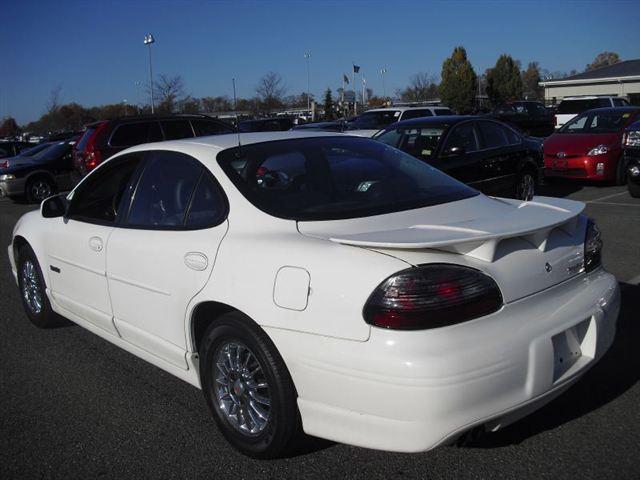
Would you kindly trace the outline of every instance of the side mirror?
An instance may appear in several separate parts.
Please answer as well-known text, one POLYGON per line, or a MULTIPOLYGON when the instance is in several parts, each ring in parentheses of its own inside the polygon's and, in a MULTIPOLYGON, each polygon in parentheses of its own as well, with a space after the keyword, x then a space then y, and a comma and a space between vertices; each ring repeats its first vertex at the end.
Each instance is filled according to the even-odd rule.
POLYGON ((454 146, 449 148, 445 151, 445 155, 451 157, 464 155, 466 152, 464 148, 462 147, 454 146))
POLYGON ((66 194, 58 194, 45 199, 41 204, 41 215, 45 218, 52 218, 61 217, 66 215, 68 207, 68 201, 66 198, 66 194))

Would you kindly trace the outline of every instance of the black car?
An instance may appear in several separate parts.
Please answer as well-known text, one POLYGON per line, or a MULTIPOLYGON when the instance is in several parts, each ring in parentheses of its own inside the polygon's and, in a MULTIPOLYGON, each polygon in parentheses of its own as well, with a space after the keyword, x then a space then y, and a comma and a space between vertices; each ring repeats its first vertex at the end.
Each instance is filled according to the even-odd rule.
POLYGON ((75 173, 72 158, 72 146, 78 138, 77 136, 69 140, 42 144, 34 148, 32 154, 13 157, 0 164, 0 196, 7 196, 13 198, 25 197, 29 202, 39 202, 59 191, 66 191, 74 187, 79 178, 75 173))
POLYGON ((489 195, 506 196, 522 199, 529 199, 534 195, 540 176, 542 164, 542 145, 538 139, 526 137, 506 124, 483 117, 457 116, 444 116, 414 119, 393 124, 374 137, 377 140, 393 146, 426 162, 453 177, 489 195))
POLYGON ((17 155, 25 149, 33 146, 35 144, 31 143, 18 141, 0 141, 0 158, 7 158, 12 157, 17 155))
POLYGON ((346 129, 346 123, 341 121, 324 121, 322 122, 315 122, 298 125, 293 127, 292 130, 317 131, 340 132, 344 132, 346 129))
POLYGON ((114 154, 132 146, 150 142, 154 142, 232 133, 237 131, 233 126, 205 115, 184 114, 182 115, 157 115, 127 116, 109 120, 98 121, 87 125, 85 132, 73 150, 74 164, 79 175, 83 176, 114 154))
POLYGON ((623 147, 624 155, 623 159, 627 166, 627 184, 630 195, 635 198, 640 198, 640 121, 634 123, 627 128, 623 137, 623 147))
POLYGON ((238 125, 238 130, 243 133, 256 132, 283 131, 290 130, 294 125, 292 119, 285 117, 276 117, 278 118, 273 118, 250 120, 241 121, 238 125))
POLYGON ((540 102, 528 101, 513 101, 496 107, 488 116, 506 123, 515 127, 520 130, 523 134, 532 136, 545 137, 552 134, 555 128, 555 122, 553 113, 549 110, 540 102))

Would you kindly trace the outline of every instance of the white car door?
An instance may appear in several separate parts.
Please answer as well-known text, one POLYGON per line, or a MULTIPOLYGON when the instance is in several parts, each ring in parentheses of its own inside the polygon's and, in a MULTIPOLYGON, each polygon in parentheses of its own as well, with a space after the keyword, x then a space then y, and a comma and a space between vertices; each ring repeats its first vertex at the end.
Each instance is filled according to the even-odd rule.
POLYGON ((209 171, 195 159, 184 154, 167 151, 150 151, 145 154, 144 170, 132 195, 133 199, 127 216, 114 230, 109 238, 107 257, 107 276, 116 327, 123 339, 179 367, 187 369, 186 358, 185 317, 189 301, 203 288, 211 273, 219 245, 227 230, 227 201, 221 189, 209 171))
POLYGON ((48 240, 45 245, 49 273, 51 292, 56 304, 71 313, 114 335, 118 334, 113 323, 106 274, 106 245, 115 225, 119 203, 127 185, 139 161, 139 156, 132 155, 123 157, 97 170, 84 180, 70 195, 70 204, 66 217, 55 218, 48 233, 48 240))

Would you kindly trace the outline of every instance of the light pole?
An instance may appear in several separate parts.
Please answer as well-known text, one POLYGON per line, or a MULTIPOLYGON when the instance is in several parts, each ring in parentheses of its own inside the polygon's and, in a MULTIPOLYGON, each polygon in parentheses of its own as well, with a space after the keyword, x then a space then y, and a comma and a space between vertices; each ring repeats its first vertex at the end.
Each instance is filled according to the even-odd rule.
POLYGON ((306 60, 307 64, 307 115, 310 115, 310 64, 311 52, 307 52, 303 55, 306 60))
POLYGON ((387 73, 387 69, 383 67, 380 71, 380 72, 382 79, 383 93, 383 97, 385 100, 386 103, 386 98, 385 79, 385 74, 387 73))
POLYGON ((153 114, 155 113, 154 96, 153 81, 152 64, 151 45, 156 42, 153 36, 150 32, 144 38, 144 44, 149 47, 149 71, 150 81, 151 103, 151 113, 153 114))
POLYGON ((136 88, 136 103, 138 114, 140 114, 141 97, 140 92, 140 88, 141 84, 140 81, 134 81, 134 85, 136 88))

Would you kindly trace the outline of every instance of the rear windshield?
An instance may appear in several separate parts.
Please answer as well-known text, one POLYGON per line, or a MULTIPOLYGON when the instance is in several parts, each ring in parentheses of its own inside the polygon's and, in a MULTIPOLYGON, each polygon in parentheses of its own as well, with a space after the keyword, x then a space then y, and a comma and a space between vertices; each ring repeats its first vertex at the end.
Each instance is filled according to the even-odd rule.
POLYGON ((620 131, 636 116, 636 112, 622 111, 595 111, 593 112, 587 112, 574 118, 560 129, 560 133, 575 133, 586 134, 591 133, 595 134, 604 133, 614 133, 620 131))
POLYGON ((557 112, 559 114, 578 114, 591 109, 605 107, 611 107, 610 99, 604 98, 597 98, 595 99, 564 100, 558 105, 557 112))
POLYGON ((92 126, 88 127, 78 143, 76 147, 77 152, 78 151, 84 151, 86 147, 89 140, 96 130, 98 126, 92 126))
POLYGON ((453 112, 449 109, 436 109, 435 112, 436 116, 448 116, 453 115, 453 112))
POLYGON ((399 121, 401 115, 401 111, 398 110, 394 111, 390 111, 368 112, 364 113, 358 117, 348 126, 348 130, 379 130, 385 128, 389 125, 398 121, 399 121))
POLYGON ((226 150, 218 155, 218 161, 225 172, 244 196, 259 209, 276 217, 298 220, 326 220, 362 217, 418 208, 455 201, 476 196, 478 192, 455 180, 425 163, 387 145, 368 139, 353 137, 323 137, 258 143, 226 150))

